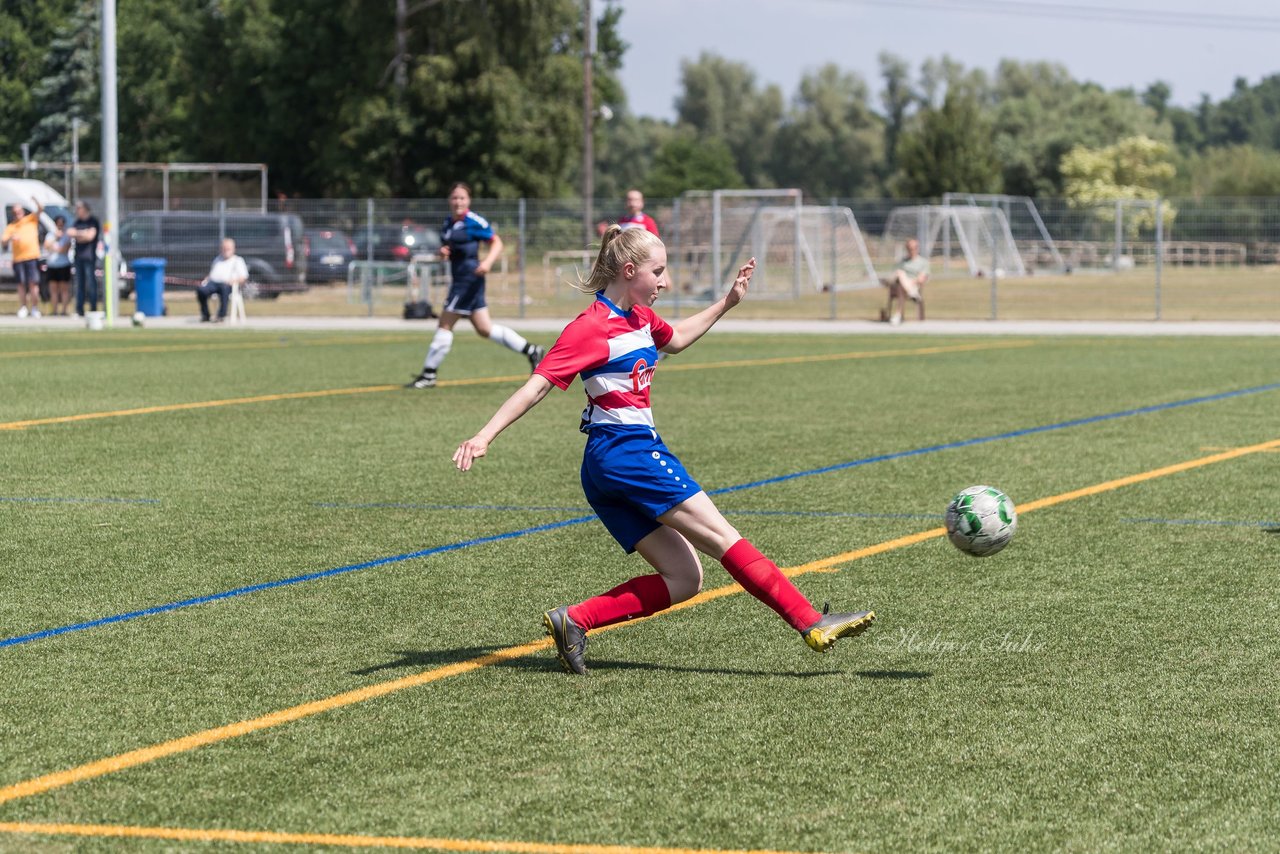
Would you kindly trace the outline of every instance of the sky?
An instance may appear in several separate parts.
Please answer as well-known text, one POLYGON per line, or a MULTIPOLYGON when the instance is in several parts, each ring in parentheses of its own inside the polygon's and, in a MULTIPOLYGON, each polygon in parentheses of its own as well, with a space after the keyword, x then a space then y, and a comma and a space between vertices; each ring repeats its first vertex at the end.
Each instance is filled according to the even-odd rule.
POLYGON ((682 62, 708 51, 753 67, 759 84, 777 83, 790 100, 803 74, 829 62, 860 74, 877 94, 880 90, 877 56, 882 50, 897 53, 917 69, 923 60, 948 54, 966 66, 993 70, 1001 58, 1054 61, 1065 65, 1076 79, 1096 82, 1108 89, 1134 87, 1140 91, 1158 79, 1171 84, 1174 104, 1192 107, 1205 92, 1217 101, 1229 94, 1238 76, 1253 83, 1280 70, 1280 2, 1266 0, 1119 0, 1110 4, 1093 0, 784 0, 614 0, 622 6, 621 36, 629 45, 622 75, 632 113, 673 120, 682 62), (1092 10, 1120 9, 1123 20, 1097 21, 1092 10), (1011 13, 1011 6, 1053 12, 1053 18, 1011 13), (1185 14, 1183 27, 1154 23, 1185 14))

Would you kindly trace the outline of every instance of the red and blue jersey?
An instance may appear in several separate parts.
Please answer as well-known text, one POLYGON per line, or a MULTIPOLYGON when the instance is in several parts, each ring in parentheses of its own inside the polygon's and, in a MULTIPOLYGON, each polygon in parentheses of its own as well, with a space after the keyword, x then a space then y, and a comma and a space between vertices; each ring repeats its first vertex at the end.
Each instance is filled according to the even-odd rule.
POLYGON ((583 413, 581 429, 586 432, 599 425, 625 425, 654 430, 654 422, 650 402, 650 387, 658 359, 658 351, 672 339, 673 328, 648 307, 637 305, 624 312, 602 294, 597 294, 596 301, 566 327, 555 344, 534 371, 563 390, 580 374, 589 403, 583 413))
POLYGON ((631 228, 644 228, 656 236, 660 236, 656 222, 653 218, 642 212, 634 214, 626 213, 618 218, 618 224, 624 230, 631 228))

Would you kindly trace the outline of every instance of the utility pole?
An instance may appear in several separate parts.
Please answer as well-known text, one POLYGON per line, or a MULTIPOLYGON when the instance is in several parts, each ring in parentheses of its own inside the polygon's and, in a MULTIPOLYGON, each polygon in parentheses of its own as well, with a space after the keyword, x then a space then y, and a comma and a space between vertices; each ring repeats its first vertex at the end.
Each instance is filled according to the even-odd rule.
POLYGON ((593 207, 594 183, 594 161, 593 128, 594 121, 593 92, 594 25, 592 10, 592 0, 584 0, 584 44, 583 67, 584 80, 583 103, 583 121, 584 127, 582 171, 584 216, 583 220, 585 244, 589 245, 594 238, 593 207))
POLYGON ((116 63, 116 0, 101 0, 101 40, 102 62, 101 86, 102 128, 102 188, 105 211, 102 221, 106 253, 104 259, 103 282, 107 324, 112 326, 118 313, 118 294, 113 267, 117 266, 116 229, 119 217, 118 176, 117 68, 116 63))

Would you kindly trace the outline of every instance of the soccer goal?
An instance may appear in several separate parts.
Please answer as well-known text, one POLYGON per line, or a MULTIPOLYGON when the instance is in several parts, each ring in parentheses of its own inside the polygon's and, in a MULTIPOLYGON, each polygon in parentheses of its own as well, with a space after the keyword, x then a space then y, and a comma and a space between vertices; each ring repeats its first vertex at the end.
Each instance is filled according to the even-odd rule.
POLYGON ((1070 264, 1064 258, 1034 199, 1030 197, 1001 194, 950 193, 943 194, 943 205, 948 206, 975 207, 986 206, 997 207, 1002 210, 1015 244, 1018 248, 1026 270, 1044 269, 1055 272, 1064 272, 1070 264))
POLYGON ((863 236, 852 211, 844 207, 803 205, 803 193, 797 189, 688 191, 677 200, 673 214, 673 230, 668 238, 669 260, 677 297, 702 301, 716 298, 736 269, 753 256, 758 260, 751 290, 754 298, 793 299, 832 288, 845 289, 868 286, 876 282, 874 267, 863 236))
POLYGON ((884 229, 882 252, 887 257, 897 257, 901 245, 910 237, 918 240, 922 257, 940 260, 942 270, 950 270, 953 264, 962 264, 970 275, 1026 276, 1027 268, 1014 240, 1004 211, 998 207, 924 205, 895 208, 888 216, 884 229))

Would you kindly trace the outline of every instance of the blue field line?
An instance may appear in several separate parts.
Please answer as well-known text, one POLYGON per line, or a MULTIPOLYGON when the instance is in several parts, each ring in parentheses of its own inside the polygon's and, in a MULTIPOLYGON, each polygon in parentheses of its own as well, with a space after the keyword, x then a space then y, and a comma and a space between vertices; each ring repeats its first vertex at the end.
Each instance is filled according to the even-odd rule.
POLYGON ((1141 524, 1186 525, 1207 526, 1229 526, 1271 528, 1280 528, 1280 521, 1246 521, 1224 520, 1180 519, 1150 518, 1126 518, 1121 520, 1126 523, 1141 524))
MULTIPOLYGON (((594 520, 597 516, 590 514, 550 523, 331 569, 242 587, 231 590, 79 623, 44 630, 0 640, 0 649, 55 636, 195 606, 275 588, 283 587, 357 571, 566 527, 594 520)), ((1052 424, 888 454, 884 454, 718 489, 708 494, 724 494, 865 465, 987 443, 1138 415, 1162 411, 1280 389, 1280 382, 1266 385, 1060 422, 1052 424)))
MULTIPOLYGON (((589 512, 590 508, 581 506, 574 507, 562 506, 480 504, 438 504, 395 502, 354 503, 330 502, 313 502, 314 507, 332 509, 382 509, 455 510, 582 513, 589 512)), ((917 519, 932 520, 942 518, 942 514, 878 513, 821 511, 756 510, 721 508, 721 512, 727 515, 817 517, 876 519, 917 519)))
POLYGON ((933 445, 905 451, 895 452, 759 480, 709 491, 710 495, 725 494, 810 476, 844 470, 870 464, 912 457, 935 452, 975 446, 998 441, 1135 416, 1261 393, 1280 389, 1280 382, 1265 385, 1099 415, 948 443, 933 445))
POLYGON ((119 498, 115 497, 95 498, 73 497, 40 497, 18 496, 0 496, 0 503, 61 503, 84 504, 123 504, 146 505, 158 505, 162 503, 159 499, 140 498, 119 498))
POLYGON ((329 509, 391 509, 509 511, 552 512, 579 513, 586 512, 589 508, 581 506, 574 507, 558 506, 486 504, 449 504, 393 502, 353 503, 333 502, 314 502, 312 506, 329 509))
POLYGON ((285 587, 353 572, 430 556, 556 529, 592 520, 596 516, 590 515, 541 525, 354 564, 347 565, 312 573, 240 587, 230 590, 74 624, 44 630, 0 640, 0 647, 8 647, 69 633, 159 614, 271 589, 285 587))

